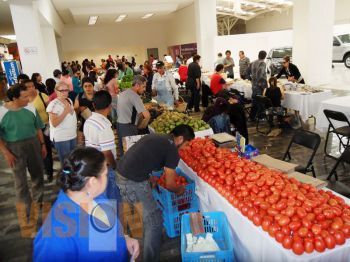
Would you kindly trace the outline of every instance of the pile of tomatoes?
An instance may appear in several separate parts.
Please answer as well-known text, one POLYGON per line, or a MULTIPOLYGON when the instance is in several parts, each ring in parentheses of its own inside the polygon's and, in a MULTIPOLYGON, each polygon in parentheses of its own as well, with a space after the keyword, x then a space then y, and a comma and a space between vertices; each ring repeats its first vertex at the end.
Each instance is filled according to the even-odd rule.
MULTIPOLYGON (((175 181, 176 185, 181 186, 185 186, 189 183, 186 180, 186 178, 182 176, 178 175, 175 176, 175 181)), ((157 181, 158 185, 162 186, 163 188, 167 189, 166 185, 165 174, 163 173, 157 181)))
POLYGON ((181 158, 204 180, 214 188, 255 225, 261 227, 265 231, 285 248, 290 249, 296 254, 310 253, 314 251, 323 252, 327 249, 332 249, 337 245, 342 245, 350 235, 350 208, 343 199, 335 195, 331 191, 319 190, 308 184, 304 184, 292 178, 288 178, 285 174, 248 160, 239 158, 237 154, 233 153, 229 149, 218 148, 208 139, 200 139, 196 138, 180 151, 181 158))

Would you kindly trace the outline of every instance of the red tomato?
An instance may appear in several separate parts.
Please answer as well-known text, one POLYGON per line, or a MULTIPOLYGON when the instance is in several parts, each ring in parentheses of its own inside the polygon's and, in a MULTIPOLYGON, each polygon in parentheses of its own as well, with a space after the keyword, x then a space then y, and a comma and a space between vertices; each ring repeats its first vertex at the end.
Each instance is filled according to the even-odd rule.
POLYGON ((304 246, 302 241, 293 241, 292 249, 294 253, 298 255, 302 255, 304 252, 304 246))
POLYGON ((282 215, 279 220, 278 223, 280 226, 284 226, 289 224, 290 222, 290 218, 288 216, 282 215))
POLYGON ((299 206, 296 210, 297 214, 300 218, 304 218, 307 214, 307 213, 304 208, 300 207, 299 206))
POLYGON ((253 221, 254 225, 259 226, 262 224, 262 219, 260 214, 255 214, 253 218, 253 221))
POLYGON ((295 232, 301 227, 301 223, 298 221, 294 221, 290 223, 289 226, 290 229, 295 232))
POLYGON ((350 225, 345 224, 342 228, 342 230, 346 238, 350 238, 350 225))
POLYGON ((290 236, 291 232, 290 228, 286 225, 287 226, 283 226, 281 229, 281 231, 282 231, 284 235, 289 236, 290 236))
POLYGON ((304 240, 304 248, 306 253, 312 253, 314 250, 314 244, 312 239, 308 238, 307 238, 305 239, 304 240))
POLYGON ((328 235, 324 238, 324 240, 325 244, 328 249, 332 249, 334 248, 336 243, 335 242, 335 238, 330 234, 328 235))
POLYGON ((323 215, 328 219, 333 219, 334 217, 334 213, 332 209, 327 209, 323 210, 323 215))
POLYGON ((325 248, 326 248, 325 243, 323 240, 324 239, 318 238, 314 241, 315 250, 319 252, 324 252, 325 248))
POLYGON ((306 219, 302 220, 302 224, 305 228, 310 229, 311 229, 312 225, 313 225, 311 221, 310 221, 305 218, 306 219))
POLYGON ((285 215, 289 216, 287 217, 292 217, 293 216, 295 212, 295 208, 291 206, 288 206, 285 210, 285 215))
POLYGON ((335 241, 337 245, 341 245, 345 243, 345 236, 343 232, 341 231, 335 231, 334 237, 335 239, 335 241))
POLYGON ((293 238, 290 236, 285 236, 282 243, 283 247, 287 249, 291 249, 293 244, 293 238))
POLYGON ((275 238, 277 242, 282 243, 285 237, 285 236, 282 231, 281 232, 280 230, 275 233, 275 238))
POLYGON ((263 219, 262 224, 262 228, 264 231, 268 231, 269 227, 271 224, 273 220, 273 218, 269 216, 265 216, 263 219))
POLYGON ((280 230, 280 228, 277 224, 273 223, 269 226, 268 232, 271 237, 275 237, 275 233, 280 230))
POLYGON ((312 224, 311 230, 313 234, 317 235, 321 233, 322 227, 320 225, 316 224, 314 224, 313 226, 312 224))
POLYGON ((306 237, 308 233, 308 229, 306 227, 302 227, 298 229, 298 234, 301 238, 305 238, 306 237))
POLYGON ((343 223, 344 224, 342 219, 339 217, 335 217, 337 218, 334 218, 332 225, 331 223, 331 228, 335 230, 339 230, 343 227, 343 223))

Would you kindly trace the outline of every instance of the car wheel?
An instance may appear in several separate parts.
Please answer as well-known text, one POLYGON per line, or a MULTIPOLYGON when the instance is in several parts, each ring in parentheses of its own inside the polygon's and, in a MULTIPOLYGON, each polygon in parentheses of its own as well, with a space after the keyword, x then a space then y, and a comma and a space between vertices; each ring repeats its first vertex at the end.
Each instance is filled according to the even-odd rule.
POLYGON ((347 54, 344 59, 344 65, 348 68, 350 68, 350 54, 347 54))

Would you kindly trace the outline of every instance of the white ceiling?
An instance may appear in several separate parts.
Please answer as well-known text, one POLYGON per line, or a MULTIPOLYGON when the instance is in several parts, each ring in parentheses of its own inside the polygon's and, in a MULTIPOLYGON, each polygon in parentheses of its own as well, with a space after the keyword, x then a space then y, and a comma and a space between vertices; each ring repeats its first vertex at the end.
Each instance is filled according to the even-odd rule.
POLYGON ((166 19, 169 14, 175 11, 183 8, 193 3, 193 0, 96 0, 51 0, 61 18, 66 25, 87 25, 89 16, 99 16, 96 25, 101 25, 113 23, 118 16, 125 13, 127 16, 120 24, 125 23, 146 21, 140 18, 149 13, 154 13, 155 15, 145 20, 148 21, 162 20, 166 19))

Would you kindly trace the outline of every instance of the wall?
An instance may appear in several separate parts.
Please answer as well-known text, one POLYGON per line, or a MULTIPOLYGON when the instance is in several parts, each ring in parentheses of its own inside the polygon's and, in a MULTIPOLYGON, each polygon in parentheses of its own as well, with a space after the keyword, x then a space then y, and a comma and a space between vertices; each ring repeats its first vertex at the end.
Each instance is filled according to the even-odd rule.
POLYGON ((215 53, 224 53, 226 49, 230 49, 232 53, 232 57, 236 65, 236 69, 238 68, 238 64, 239 58, 238 54, 240 50, 244 51, 247 57, 252 61, 256 60, 258 56, 258 52, 261 50, 265 50, 267 53, 272 47, 287 46, 291 46, 293 42, 292 39, 292 30, 285 30, 283 31, 267 32, 235 35, 217 36, 215 42, 215 53))
MULTIPOLYGON (((281 13, 277 12, 268 13, 264 15, 258 16, 258 17, 246 22, 246 33, 263 32, 276 31, 280 30, 291 29, 293 25, 293 10, 291 9, 281 13)), ((334 24, 341 24, 350 23, 350 0, 336 0, 335 11, 335 17, 334 24)))
POLYGON ((259 16, 253 19, 246 22, 246 33, 263 32, 276 31, 280 30, 291 29, 292 28, 293 18, 293 11, 294 10, 290 9, 281 13, 277 12, 270 12, 259 16))
POLYGON ((194 7, 194 3, 184 8, 175 12, 169 16, 169 22, 165 25, 168 29, 167 34, 167 39, 166 41, 168 46, 178 45, 183 44, 192 43, 196 42, 195 24, 194 7))
POLYGON ((134 55, 138 64, 143 63, 147 58, 147 48, 159 48, 159 54, 164 54, 167 50, 167 29, 162 22, 143 22, 141 23, 123 23, 112 25, 78 26, 70 27, 66 26, 64 30, 61 42, 63 53, 63 59, 68 61, 75 60, 81 61, 86 58, 92 59, 99 64, 101 58, 106 58, 110 54, 115 58, 116 54, 125 55, 130 59, 134 55))
POLYGON ((138 64, 143 63, 147 58, 147 48, 158 48, 159 57, 168 52, 167 48, 174 45, 191 43, 196 42, 194 10, 194 5, 192 4, 169 15, 166 19, 159 21, 137 22, 123 23, 111 25, 79 26, 67 26, 64 28, 63 35, 58 45, 63 51, 59 58, 68 61, 77 60, 81 61, 86 58, 90 58, 99 63, 101 58, 105 58, 110 54, 115 58, 116 54, 125 55, 130 59, 134 55, 138 64))

